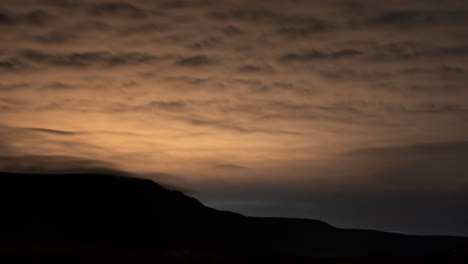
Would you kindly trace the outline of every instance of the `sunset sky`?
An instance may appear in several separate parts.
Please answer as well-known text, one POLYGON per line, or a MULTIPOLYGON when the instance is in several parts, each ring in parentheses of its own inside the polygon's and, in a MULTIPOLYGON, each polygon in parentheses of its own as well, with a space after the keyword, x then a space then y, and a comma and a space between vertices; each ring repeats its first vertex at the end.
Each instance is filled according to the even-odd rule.
POLYGON ((368 228, 407 233, 468 235, 468 50, 468 1, 460 0, 353 0, 193 0, 181 1, 137 0, 17 0, 0 2, 0 171, 45 173, 84 172, 124 173, 152 179, 193 196, 210 206, 251 215, 316 218, 340 227, 368 228))

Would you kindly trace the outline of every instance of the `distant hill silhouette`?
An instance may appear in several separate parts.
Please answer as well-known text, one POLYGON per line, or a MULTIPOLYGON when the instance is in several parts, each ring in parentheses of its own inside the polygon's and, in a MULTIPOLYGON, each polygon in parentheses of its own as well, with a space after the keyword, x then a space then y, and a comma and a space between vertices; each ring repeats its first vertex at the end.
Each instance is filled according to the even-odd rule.
POLYGON ((468 247, 468 238, 441 236, 414 236, 366 230, 338 229, 318 220, 278 218, 248 217, 235 213, 216 210, 205 206, 197 200, 177 191, 171 191, 149 180, 116 176, 93 174, 68 174, 64 175, 0 173, 0 201, 1 205, 0 234, 0 253, 15 258, 25 252, 75 252, 79 249, 88 252, 134 252, 131 254, 168 254, 175 251, 179 255, 189 254, 193 258, 197 255, 253 255, 277 256, 276 260, 286 257, 303 258, 383 258, 404 258, 427 257, 434 260, 452 257, 458 259, 465 258, 468 247))

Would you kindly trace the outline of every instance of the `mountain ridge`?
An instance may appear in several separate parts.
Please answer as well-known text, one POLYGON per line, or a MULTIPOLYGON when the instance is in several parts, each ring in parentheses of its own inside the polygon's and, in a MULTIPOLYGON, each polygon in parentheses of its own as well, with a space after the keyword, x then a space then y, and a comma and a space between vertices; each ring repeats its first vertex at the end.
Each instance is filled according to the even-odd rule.
POLYGON ((99 174, 34 174, 0 173, 0 197, 4 216, 0 222, 0 247, 6 249, 37 248, 185 248, 201 250, 227 250, 237 252, 264 252, 268 254, 319 257, 353 257, 386 255, 391 256, 424 256, 444 253, 468 246, 468 238, 449 236, 419 236, 370 230, 336 228, 320 220, 274 217, 250 217, 227 211, 222 211, 207 207, 197 200, 176 190, 169 190, 154 181, 126 176, 118 176, 99 174))

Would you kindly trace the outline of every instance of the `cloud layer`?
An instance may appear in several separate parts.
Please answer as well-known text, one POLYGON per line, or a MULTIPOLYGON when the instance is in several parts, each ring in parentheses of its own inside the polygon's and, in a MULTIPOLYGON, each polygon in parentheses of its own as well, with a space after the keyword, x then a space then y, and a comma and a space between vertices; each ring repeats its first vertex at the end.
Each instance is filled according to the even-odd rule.
POLYGON ((317 217, 340 225, 423 233, 468 234, 468 230, 448 222, 467 218, 455 204, 460 197, 466 197, 468 170, 461 159, 467 154, 468 128, 468 64, 468 5, 463 1, 388 1, 354 0, 314 1, 294 0, 252 1, 243 0, 129 1, 95 0, 66 1, 44 0, 19 0, 2 3, 0 13, 0 124, 1 170, 55 172, 72 171, 122 171, 142 175, 178 175, 177 184, 194 191, 195 195, 216 206, 254 213, 317 217), (430 221, 420 225, 405 225, 405 215, 398 215, 398 205, 405 205, 408 212, 416 212, 407 222, 430 221), (386 213, 375 209, 381 204, 389 205, 386 213), (433 209, 424 207, 428 200, 435 201, 433 209), (438 220, 427 220, 426 215, 439 216, 438 220), (357 216, 352 219, 337 211, 357 216), (355 210, 361 214, 349 213, 346 208, 355 210))

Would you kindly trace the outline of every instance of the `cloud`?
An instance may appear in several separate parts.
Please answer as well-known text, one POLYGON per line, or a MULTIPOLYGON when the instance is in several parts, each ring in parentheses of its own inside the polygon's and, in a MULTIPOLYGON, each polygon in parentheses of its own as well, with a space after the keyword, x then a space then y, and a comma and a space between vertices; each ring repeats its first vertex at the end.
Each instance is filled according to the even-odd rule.
POLYGON ((246 167, 234 164, 224 163, 226 164, 219 164, 214 166, 215 170, 216 169, 231 171, 239 171, 248 170, 248 168, 246 167))
MULTIPOLYGON (((308 15, 298 14, 290 14, 283 12, 278 12, 266 9, 259 8, 257 9, 235 9, 227 11, 216 11, 209 13, 209 17, 216 20, 225 22, 226 21, 230 21, 247 23, 262 24, 270 26, 275 34, 289 38, 308 37, 315 34, 332 31, 337 27, 328 21, 308 15)), ((241 33, 236 30, 233 31, 236 34, 241 33)))
POLYGON ((214 48, 218 46, 222 46, 222 42, 220 39, 216 38, 207 38, 209 39, 204 39, 200 41, 193 43, 188 46, 188 49, 197 50, 209 49, 214 48))
POLYGON ((169 174, 152 172, 154 173, 138 174, 118 169, 118 165, 110 162, 84 158, 70 156, 50 155, 26 155, 10 156, 0 155, 0 172, 21 173, 44 174, 100 174, 143 178, 150 179, 168 188, 179 191, 190 192, 188 188, 184 186, 180 178, 169 174))
POLYGON ((9 59, 5 60, 0 60, 0 70, 10 72, 18 71, 26 68, 27 66, 15 59, 9 59))
POLYGON ((248 126, 244 126, 230 120, 222 119, 211 119, 196 117, 180 117, 181 120, 190 124, 194 126, 206 127, 210 127, 222 130, 225 130, 238 133, 244 133, 249 134, 249 133, 272 134, 279 134, 296 135, 300 135, 300 133, 295 131, 287 130, 276 129, 266 128, 259 128, 248 126))
POLYGON ((47 66, 80 68, 95 67, 108 67, 129 66, 145 64, 158 60, 159 58, 150 54, 137 52, 119 53, 116 54, 104 51, 94 52, 61 53, 51 54, 35 50, 25 50, 20 53, 21 58, 30 62, 42 64, 47 66))
POLYGON ((460 201, 466 200, 464 155, 468 132, 467 73, 466 3, 458 0, 436 1, 300 1, 278 0, 266 1, 202 0, 172 1, 122 0, 84 1, 62 0, 20 0, 2 2, 0 19, 0 70, 2 77, 0 88, 0 149, 10 168, 40 170, 42 164, 50 171, 64 171, 63 167, 84 171, 88 168, 107 168, 146 174, 162 171, 186 179, 184 185, 198 195, 239 205, 234 210, 275 215, 313 217, 326 220, 336 225, 427 233, 436 229, 443 233, 468 233, 460 201))
POLYGON ((254 10, 232 9, 234 10, 222 11, 214 11, 209 13, 208 16, 213 19, 222 21, 229 20, 233 20, 253 22, 275 22, 282 17, 280 14, 273 12, 269 10, 261 9, 254 10))
POLYGON ((196 55, 198 56, 194 56, 180 59, 181 60, 176 61, 176 65, 187 67, 197 67, 215 64, 217 61, 213 58, 203 55, 196 55))
POLYGON ((364 163, 373 164, 374 169, 367 172, 368 176, 377 181, 376 184, 392 189, 403 190, 429 191, 433 190, 458 189, 464 189, 468 190, 468 167, 464 161, 464 157, 468 154, 468 141, 463 141, 459 142, 449 142, 422 144, 399 147, 361 149, 343 154, 355 161, 364 163))
POLYGON ((458 104, 448 103, 424 103, 426 104, 421 104, 411 109, 404 108, 400 108, 403 113, 412 114, 445 114, 449 113, 451 114, 468 113, 468 108, 458 104))
POLYGON ((295 21, 294 20, 289 24, 283 25, 278 28, 278 33, 282 34, 286 36, 295 38, 300 37, 306 37, 315 34, 324 32, 328 32, 334 29, 334 26, 322 20, 317 19, 313 18, 305 18, 295 21))
POLYGON ((187 101, 152 101, 142 105, 115 104, 112 104, 109 108, 109 112, 144 112, 152 110, 161 110, 167 112, 181 112, 190 111, 193 102, 187 101))
POLYGON ((130 25, 124 28, 120 29, 117 30, 120 35, 128 37, 129 36, 137 36, 141 34, 150 34, 155 33, 166 32, 171 29, 169 28, 172 27, 168 24, 156 23, 144 23, 142 24, 130 25))
POLYGON ((121 18, 127 18, 136 19, 145 17, 146 15, 145 11, 129 3, 123 2, 110 2, 106 3, 98 4, 93 6, 88 9, 89 13, 94 16, 106 17, 107 16, 121 18))
POLYGON ((3 25, 9 25, 14 23, 14 21, 13 17, 12 17, 8 14, 4 12, 0 12, 0 24, 3 25))
POLYGON ((435 58, 458 57, 464 57, 468 55, 468 45, 445 46, 433 45, 417 42, 397 42, 395 43, 364 45, 358 48, 353 48, 330 51, 320 50, 312 50, 301 53, 289 53, 282 55, 277 59, 281 62, 301 62, 350 59, 355 59, 377 61, 381 62, 388 61, 409 61, 413 59, 426 59, 435 58))
POLYGON ((242 34, 243 33, 242 30, 237 27, 232 25, 228 25, 222 29, 222 32, 227 36, 237 36, 242 34))
POLYGON ((44 44, 49 44, 62 45, 66 43, 70 43, 72 41, 76 40, 77 38, 76 34, 72 32, 66 32, 58 30, 54 31, 52 31, 45 34, 38 35, 32 38, 35 40, 39 43, 44 44))
MULTIPOLYGON (((93 173, 137 177, 150 179, 172 189, 181 190, 185 191, 189 190, 181 177, 172 174, 150 171, 152 172, 138 172, 122 169, 122 164, 111 160, 107 157, 103 157, 102 153, 109 153, 109 151, 87 143, 70 140, 73 136, 86 136, 104 134, 118 136, 141 136, 130 132, 104 131, 68 131, 53 129, 34 127, 15 127, 0 125, 0 149, 2 149, 2 154, 0 154, 0 172, 28 173, 39 174, 62 174, 93 173), (21 137, 21 141, 12 141, 16 137, 21 137), (60 141, 57 137, 66 138, 60 141)), ((126 158, 134 158, 135 154, 126 158)))
POLYGON ((26 106, 27 104, 25 101, 21 100, 6 98, 0 98, 0 108, 5 111, 9 111, 14 112, 19 111, 21 108, 26 106))
POLYGON ((176 9, 197 8, 207 7, 216 3, 218 1, 210 0, 185 0, 181 1, 175 0, 171 0, 173 1, 167 1, 161 4, 162 9, 163 8, 167 8, 172 9, 172 8, 176 9))
POLYGON ((148 107, 153 107, 162 109, 170 111, 175 111, 186 110, 188 106, 186 102, 179 101, 165 102, 157 101, 153 101, 148 104, 148 107))
POLYGON ((63 135, 68 136, 72 135, 76 135, 78 133, 73 132, 58 130, 42 128, 21 128, 21 129, 34 132, 48 133, 50 134, 63 135))
POLYGON ((389 26, 396 27, 401 29, 415 27, 427 27, 443 25, 457 26, 463 26, 468 20, 467 18, 468 12, 464 10, 450 11, 441 10, 435 11, 411 10, 404 10, 400 11, 393 11, 385 12, 369 19, 365 22, 369 26, 389 26))
POLYGON ((0 84, 0 92, 15 91, 21 90, 22 89, 31 87, 31 85, 30 83, 22 82, 20 83, 16 83, 0 84))
POLYGON ((56 90, 69 89, 76 87, 72 84, 61 82, 53 82, 43 86, 41 87, 44 89, 56 90))
POLYGON ((35 27, 42 26, 57 19, 57 16, 52 15, 43 10, 39 9, 37 10, 29 11, 25 13, 11 13, 4 11, 0 11, 0 26, 26 25, 35 27))
POLYGON ((187 76, 169 76, 171 77, 166 77, 165 76, 164 81, 168 82, 172 82, 181 83, 185 85, 192 85, 190 86, 197 85, 205 84, 211 79, 207 78, 203 78, 187 76))
POLYGON ((423 43, 413 42, 401 42, 397 43, 393 43, 375 46, 369 53, 369 58, 373 60, 379 60, 377 61, 388 60, 405 60, 425 58, 434 58, 457 57, 464 57, 468 55, 468 45, 454 45, 448 46, 432 45, 428 45, 423 43))
POLYGON ((237 71, 241 73, 260 73, 265 72, 263 73, 268 73, 273 71, 272 67, 268 65, 262 66, 264 65, 257 65, 247 64, 237 68, 237 71))
POLYGON ((51 156, 43 155, 29 155, 7 156, 2 155, 0 159, 0 171, 6 172, 27 173, 36 173, 40 174, 47 173, 97 173, 118 175, 129 174, 115 169, 110 169, 116 165, 108 162, 99 161, 68 156, 61 156, 49 155, 51 156))
POLYGON ((314 50, 303 53, 290 53, 283 55, 279 58, 280 61, 285 62, 303 61, 326 60, 343 59, 361 56, 362 54, 360 51, 352 49, 345 49, 341 50, 327 52, 318 50, 314 50))
POLYGON ((232 123, 232 121, 226 120, 221 120, 205 119, 193 117, 189 117, 187 118, 183 118, 184 121, 190 123, 191 125, 198 126, 204 126, 213 127, 224 130, 228 130, 236 132, 245 133, 249 133, 254 132, 254 130, 246 128, 236 124, 232 123))
POLYGON ((453 74, 461 74, 467 71, 463 68, 458 66, 456 66, 443 65, 438 67, 424 68, 418 67, 420 68, 413 68, 405 69, 401 71, 401 74, 409 75, 422 74, 432 74, 436 73, 453 74))

